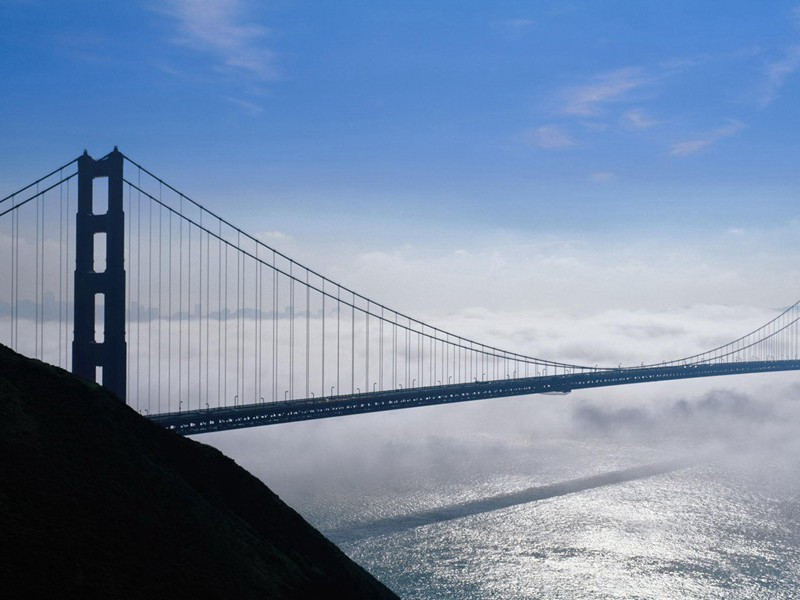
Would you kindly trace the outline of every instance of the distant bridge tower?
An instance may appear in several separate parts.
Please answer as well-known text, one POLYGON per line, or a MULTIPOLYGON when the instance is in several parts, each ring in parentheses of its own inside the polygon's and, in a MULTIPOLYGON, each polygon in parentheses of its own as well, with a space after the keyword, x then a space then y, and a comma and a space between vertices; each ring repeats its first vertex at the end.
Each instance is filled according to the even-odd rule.
POLYGON ((123 155, 116 148, 103 159, 95 160, 85 152, 78 160, 78 206, 76 224, 76 266, 74 276, 74 328, 72 370, 74 374, 91 381, 101 379, 103 384, 125 402, 126 396, 126 371, 127 351, 125 335, 125 295, 123 177, 123 155), (107 207, 95 205, 94 183, 97 178, 107 178, 107 207), (96 250, 105 255, 105 269, 97 272, 95 262, 96 250), (97 322, 97 307, 102 307, 102 325, 97 322), (98 337, 96 328, 103 327, 103 338, 98 337))

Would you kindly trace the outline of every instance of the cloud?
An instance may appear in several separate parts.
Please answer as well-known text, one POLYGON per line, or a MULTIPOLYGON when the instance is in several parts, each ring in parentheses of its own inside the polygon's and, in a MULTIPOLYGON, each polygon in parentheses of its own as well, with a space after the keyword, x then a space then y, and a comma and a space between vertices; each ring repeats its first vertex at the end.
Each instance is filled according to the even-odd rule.
POLYGON ((642 69, 636 68, 625 68, 598 75, 589 84, 568 88, 563 95, 564 104, 563 113, 580 116, 592 116, 598 113, 602 105, 623 99, 630 92, 648 83, 648 78, 644 76, 642 69))
POLYGON ((59 45, 61 53, 74 59, 85 63, 97 65, 110 65, 115 63, 117 59, 112 52, 107 51, 111 40, 106 36, 85 30, 74 33, 64 33, 54 36, 54 41, 59 45))
MULTIPOLYGON (((776 456, 788 452, 791 456, 797 453, 796 424, 800 388, 796 385, 782 385, 779 398, 762 392, 755 395, 742 390, 743 386, 730 381, 734 388, 716 388, 696 397, 672 399, 656 404, 636 404, 608 405, 585 401, 577 403, 573 410, 573 422, 577 431, 586 436, 598 436, 605 439, 640 438, 644 436, 663 439, 685 438, 719 450, 724 449, 723 455, 733 453, 740 459, 742 452, 776 456)), ((790 462, 796 464, 797 458, 791 457, 790 462)))
POLYGON ((745 127, 740 121, 731 121, 729 124, 714 130, 702 137, 673 144, 669 154, 672 156, 688 156, 699 152, 707 148, 717 141, 734 135, 745 127))
POLYGON ((232 103, 240 108, 244 113, 255 116, 263 112, 263 108, 257 104, 243 100, 227 96, 224 96, 224 99, 232 103))
POLYGON ((613 173, 609 172, 593 172, 590 177, 593 182, 600 183, 608 182, 613 180, 617 176, 613 173))
MULTIPOLYGON (((569 344, 581 349, 583 360, 592 348, 581 343, 581 334, 600 325, 593 317, 603 310, 617 308, 636 310, 645 307, 675 308, 702 300, 711 303, 735 302, 755 306, 778 306, 795 298, 786 274, 797 270, 796 230, 776 229, 728 240, 723 229, 704 239, 681 240, 679 249, 672 240, 574 240, 568 237, 513 235, 506 232, 472 235, 469 254, 453 252, 462 247, 463 238, 454 245, 426 241, 407 248, 376 245, 372 253, 357 252, 345 243, 323 246, 314 262, 317 269, 361 292, 392 299, 393 304, 419 319, 432 319, 449 330, 481 340, 498 333, 497 343, 517 340, 508 347, 549 356, 565 356, 563 348, 529 344, 520 337, 520 323, 554 323, 550 310, 571 313, 566 325, 577 328, 569 344), (593 315, 587 322, 574 316, 578 313, 593 315), (469 309, 480 309, 494 313, 476 312, 469 309)), ((646 360, 658 361, 677 356, 689 347, 702 351, 711 332, 698 342, 653 347, 651 352, 627 354, 628 341, 615 339, 611 349, 597 349, 592 361, 612 353, 624 362, 646 360)), ((745 316, 739 315, 719 330, 739 334, 745 316)), ((668 314, 654 323, 659 326, 681 324, 668 314)), ((650 333, 645 338, 650 343, 659 341, 650 333)), ((759 326, 760 316, 748 322, 759 326)), ((617 322, 615 315, 609 314, 609 323, 617 322)), ((539 341, 556 339, 543 334, 539 341)))
POLYGON ((693 154, 698 152, 710 145, 714 140, 707 138, 705 139, 699 139, 691 140, 674 144, 671 149, 670 155, 675 156, 683 156, 693 154))
POLYGON ((800 46, 793 46, 787 50, 785 55, 781 60, 770 63, 765 67, 765 74, 766 80, 761 94, 760 103, 762 107, 765 107, 777 99, 779 93, 789 77, 791 75, 800 68, 800 46))
POLYGON ((526 142, 534 146, 544 149, 561 149, 569 147, 575 144, 574 140, 565 132, 560 127, 553 125, 547 125, 526 131, 523 136, 526 142))
POLYGON ((292 240, 292 236, 288 234, 281 231, 274 230, 272 231, 265 231, 258 234, 255 236, 264 243, 270 244, 278 242, 286 242, 292 240))
POLYGON ((637 109, 631 109, 623 114, 622 118, 625 125, 634 129, 647 129, 659 124, 659 122, 647 115, 644 111, 637 109))
POLYGON ((193 50, 214 56, 219 62, 217 68, 259 80, 273 79, 276 75, 273 52, 264 46, 264 40, 269 30, 261 25, 245 19, 245 6, 240 0, 171 0, 158 10, 176 19, 178 24, 178 35, 174 41, 193 50))
POLYGON ((521 32, 529 29, 536 24, 535 20, 527 18, 509 18, 511 19, 506 19, 496 22, 497 26, 505 30, 515 33, 521 32))

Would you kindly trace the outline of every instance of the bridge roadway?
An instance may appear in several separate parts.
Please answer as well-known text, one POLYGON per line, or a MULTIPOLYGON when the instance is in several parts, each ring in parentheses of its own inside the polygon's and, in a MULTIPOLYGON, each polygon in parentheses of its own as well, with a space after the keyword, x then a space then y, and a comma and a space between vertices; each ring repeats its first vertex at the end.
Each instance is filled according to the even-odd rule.
POLYGON ((315 419, 491 398, 532 394, 565 393, 580 389, 651 382, 727 375, 800 370, 800 360, 781 360, 777 361, 763 361, 607 369, 577 373, 424 387, 306 399, 271 402, 158 414, 148 417, 153 421, 180 434, 186 435, 315 419))

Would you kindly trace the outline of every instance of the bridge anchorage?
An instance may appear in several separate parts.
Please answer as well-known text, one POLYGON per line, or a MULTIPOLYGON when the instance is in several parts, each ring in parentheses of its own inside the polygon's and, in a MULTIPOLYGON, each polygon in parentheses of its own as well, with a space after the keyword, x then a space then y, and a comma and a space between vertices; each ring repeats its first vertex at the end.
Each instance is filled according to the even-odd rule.
POLYGON ((106 385, 121 399, 156 422, 185 434, 488 398, 539 393, 563 393, 577 389, 677 379, 800 369, 800 305, 794 304, 766 324, 720 347, 675 360, 632 367, 600 368, 542 359, 493 347, 443 330, 375 301, 304 266, 207 209, 116 149, 98 160, 84 154, 0 200, 0 322, 0 341, 16 350, 65 368, 84 378, 106 385))

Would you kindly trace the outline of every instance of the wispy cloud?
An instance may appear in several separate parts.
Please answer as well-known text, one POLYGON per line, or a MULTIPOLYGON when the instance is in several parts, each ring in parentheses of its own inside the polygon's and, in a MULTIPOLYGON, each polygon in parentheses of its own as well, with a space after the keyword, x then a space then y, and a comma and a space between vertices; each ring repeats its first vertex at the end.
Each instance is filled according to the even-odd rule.
POLYGON ((255 115, 259 114, 263 112, 263 108, 257 104, 236 98, 228 96, 224 96, 224 99, 230 102, 239 108, 246 113, 251 115, 255 115))
POLYGON ((627 127, 635 129, 647 129, 659 124, 659 122, 648 115, 643 111, 639 109, 632 109, 625 112, 622 117, 622 121, 627 127))
POLYGON ((760 99, 760 103, 763 108, 773 102, 778 96, 780 90, 784 85, 789 76, 800 68, 800 46, 793 46, 788 49, 785 55, 781 60, 767 64, 765 68, 765 72, 766 80, 764 84, 760 99))
POLYGON ((270 244, 278 242, 287 242, 293 240, 292 236, 284 232, 276 230, 269 231, 260 232, 256 237, 265 243, 270 244))
POLYGON ((535 20, 527 18, 512 18, 501 20, 496 22, 497 27, 514 32, 526 30, 537 24, 535 20))
POLYGON ((605 171, 601 171, 592 173, 590 177, 593 182, 598 183, 604 183, 609 182, 615 179, 616 177, 615 173, 605 171))
POLYGON ((94 65, 110 65, 116 63, 115 53, 108 50, 112 41, 109 37, 85 30, 71 33, 65 32, 52 37, 59 48, 60 53, 75 60, 94 65))
POLYGON ((672 156, 688 156, 699 152, 707 148, 719 140, 732 136, 739 132, 744 126, 740 121, 731 121, 729 124, 711 131, 701 137, 673 144, 669 154, 672 156))
POLYGON ((246 8, 241 0, 170 0, 156 10, 177 19, 178 33, 174 40, 177 43, 197 51, 213 56, 217 61, 216 68, 235 73, 259 80, 267 80, 275 77, 274 53, 264 45, 268 30, 256 22, 247 19, 246 8))
POLYGON ((540 127, 528 130, 523 135, 523 139, 529 144, 544 149, 561 149, 569 147, 575 144, 574 140, 564 131, 560 127, 553 125, 546 125, 540 127))
POLYGON ((632 91, 648 83, 648 79, 641 68, 625 68, 598 75, 589 83, 569 88, 563 94, 564 107, 563 112, 567 114, 581 116, 591 116, 596 115, 604 104, 622 100, 632 91))

